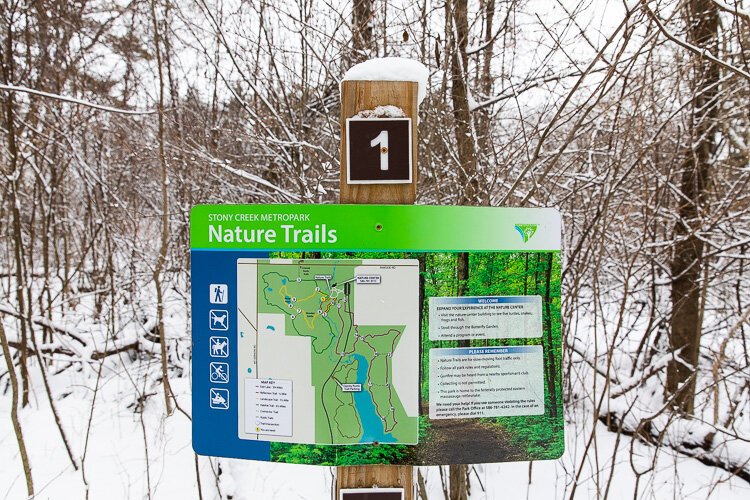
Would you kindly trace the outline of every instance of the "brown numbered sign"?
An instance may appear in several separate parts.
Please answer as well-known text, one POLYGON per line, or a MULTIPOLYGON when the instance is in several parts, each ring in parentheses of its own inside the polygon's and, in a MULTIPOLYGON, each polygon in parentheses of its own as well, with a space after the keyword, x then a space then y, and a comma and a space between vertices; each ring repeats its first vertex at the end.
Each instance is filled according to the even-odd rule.
POLYGON ((339 500, 404 500, 405 488, 376 488, 340 489, 339 500))
POLYGON ((412 183, 411 118, 351 118, 346 121, 347 131, 347 183, 352 184, 405 184, 412 183))

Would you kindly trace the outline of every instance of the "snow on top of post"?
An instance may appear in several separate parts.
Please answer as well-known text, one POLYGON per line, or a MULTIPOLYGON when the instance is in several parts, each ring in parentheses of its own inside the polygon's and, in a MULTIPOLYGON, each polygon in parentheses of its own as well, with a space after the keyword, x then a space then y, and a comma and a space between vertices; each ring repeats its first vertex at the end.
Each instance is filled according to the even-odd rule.
POLYGON ((361 118, 365 119, 374 118, 399 118, 407 116, 403 109, 392 105, 385 105, 383 106, 378 106, 372 110, 362 110, 354 116, 357 118, 361 118))
POLYGON ((393 57, 385 57, 367 60, 352 67, 345 74, 342 81, 359 80, 402 81, 418 82, 418 104, 426 97, 429 73, 427 68, 421 63, 415 60, 405 58, 393 57))

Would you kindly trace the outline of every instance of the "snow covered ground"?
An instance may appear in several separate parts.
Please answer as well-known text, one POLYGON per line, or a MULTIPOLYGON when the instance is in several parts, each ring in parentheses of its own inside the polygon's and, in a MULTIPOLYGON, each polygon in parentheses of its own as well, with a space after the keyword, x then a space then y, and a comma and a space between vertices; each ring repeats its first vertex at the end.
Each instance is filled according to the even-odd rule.
MULTIPOLYGON (((163 418, 163 405, 157 394, 150 397, 142 413, 134 413, 132 385, 124 369, 105 377, 101 384, 93 414, 86 453, 85 474, 90 498, 147 498, 150 488, 152 498, 200 498, 195 458, 191 446, 191 424, 188 418, 178 411, 168 418, 163 418)), ((586 457, 586 467, 577 482, 576 497, 595 498, 628 499, 634 498, 637 473, 641 473, 638 498, 747 499, 750 495, 750 485, 722 471, 662 448, 653 462, 656 449, 625 437, 619 440, 598 423, 599 432, 591 446, 597 449, 598 463, 592 456, 586 457)), ((201 498, 268 499, 329 499, 334 471, 325 467, 261 463, 239 460, 198 458, 201 498)), ((528 462, 476 465, 476 474, 472 474, 471 499, 520 498, 568 498, 576 481, 571 473, 580 462, 592 416, 579 412, 567 426, 568 448, 560 461, 532 463, 531 472, 528 462)), ((60 441, 51 413, 39 396, 36 402, 22 412, 22 422, 39 498, 85 498, 86 488, 81 471, 73 468, 60 441)), ((82 455, 85 447, 94 381, 82 379, 70 382, 71 395, 59 401, 58 407, 75 454, 82 455)), ((25 485, 17 446, 8 415, 9 398, 3 397, 0 413, 3 424, 0 444, 0 496, 12 499, 25 498, 25 485)), ((438 467, 422 468, 430 498, 443 498, 441 478, 438 467)), ((190 390, 187 378, 171 380, 181 406, 189 413, 190 390)), ((131 376, 141 370, 153 367, 128 367, 131 376)))
MULTIPOLYGON (((20 412, 38 498, 85 498, 88 489, 88 498, 140 498, 329 499, 335 471, 325 467, 287 465, 201 457, 196 458, 191 447, 189 348, 189 322, 182 294, 171 293, 168 298, 167 316, 173 369, 170 381, 181 408, 165 418, 157 356, 120 354, 99 362, 76 363, 50 378, 58 412, 79 470, 75 469, 67 455, 47 400, 38 365, 31 362, 31 404, 20 412)), ((527 463, 477 465, 471 475, 471 498, 569 498, 575 490, 576 498, 689 498, 750 499, 750 484, 721 470, 662 447, 649 446, 625 436, 618 437, 598 422, 595 437, 589 441, 594 416, 580 403, 567 408, 567 451, 560 461, 527 463)), ((25 498, 25 485, 18 448, 9 417, 10 395, 6 375, 0 381, 4 395, 0 403, 0 498, 25 498)), ((85 313, 90 304, 83 302, 67 315, 66 325, 93 336, 101 329, 85 313)), ((439 467, 422 468, 430 498, 444 498, 439 467)), ((5 326, 12 338, 15 334, 15 323, 6 319, 5 326)), ((51 374, 67 365, 56 363, 47 368, 51 374)), ((126 320, 127 328, 137 328, 140 323, 126 320)))

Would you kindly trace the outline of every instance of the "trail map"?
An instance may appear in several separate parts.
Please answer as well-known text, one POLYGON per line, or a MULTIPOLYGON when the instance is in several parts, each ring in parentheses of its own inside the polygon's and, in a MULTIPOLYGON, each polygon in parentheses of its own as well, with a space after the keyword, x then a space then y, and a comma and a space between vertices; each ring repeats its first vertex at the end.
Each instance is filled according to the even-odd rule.
POLYGON ((417 444, 418 396, 418 261, 403 259, 375 260, 314 260, 240 259, 238 263, 239 371, 240 375, 240 438, 274 441, 325 444, 394 443, 417 444))

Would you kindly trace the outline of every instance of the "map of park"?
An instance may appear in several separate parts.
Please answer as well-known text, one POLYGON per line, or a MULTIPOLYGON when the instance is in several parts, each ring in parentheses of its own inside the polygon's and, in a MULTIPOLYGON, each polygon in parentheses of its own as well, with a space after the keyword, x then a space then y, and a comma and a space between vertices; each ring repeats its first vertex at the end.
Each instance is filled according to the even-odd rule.
MULTIPOLYGON (((416 375, 406 364, 416 366, 417 325, 404 305, 412 291, 417 298, 418 290, 412 260, 258 260, 256 270, 257 338, 258 365, 263 371, 258 377, 284 377, 283 372, 263 358, 265 341, 279 342, 277 327, 281 326, 285 336, 309 341, 310 373, 292 380, 296 387, 312 385, 315 400, 309 409, 300 396, 293 406, 295 417, 301 411, 314 420, 314 442, 318 444, 417 443, 417 422, 416 401, 403 402, 404 394, 416 396, 416 375)), ((290 441, 309 442, 302 435, 290 441)), ((290 353, 287 362, 294 363, 296 354, 290 353)))

